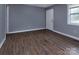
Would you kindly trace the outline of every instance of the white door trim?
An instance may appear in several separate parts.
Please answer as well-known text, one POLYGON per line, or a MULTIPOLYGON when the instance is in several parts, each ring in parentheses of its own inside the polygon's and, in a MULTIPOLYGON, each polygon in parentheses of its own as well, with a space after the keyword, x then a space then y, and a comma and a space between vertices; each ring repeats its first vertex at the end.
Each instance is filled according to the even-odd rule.
POLYGON ((9 32, 9 6, 7 6, 7 32, 9 32))

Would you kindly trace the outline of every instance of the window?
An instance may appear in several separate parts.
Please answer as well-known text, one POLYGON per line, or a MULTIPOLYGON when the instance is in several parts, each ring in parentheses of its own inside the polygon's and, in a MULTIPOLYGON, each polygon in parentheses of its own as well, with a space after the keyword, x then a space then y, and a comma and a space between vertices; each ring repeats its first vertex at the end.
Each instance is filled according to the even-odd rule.
POLYGON ((79 25, 79 5, 77 5, 71 4, 73 5, 68 5, 68 12, 69 10, 68 15, 68 24, 75 25, 79 25))

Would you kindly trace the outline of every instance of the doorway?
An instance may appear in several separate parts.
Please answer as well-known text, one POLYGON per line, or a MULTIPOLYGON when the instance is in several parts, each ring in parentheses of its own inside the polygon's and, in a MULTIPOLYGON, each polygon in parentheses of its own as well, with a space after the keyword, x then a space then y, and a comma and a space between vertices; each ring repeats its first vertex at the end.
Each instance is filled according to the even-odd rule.
POLYGON ((46 29, 52 30, 53 32, 53 28, 54 24, 53 25, 54 21, 54 9, 50 9, 46 10, 46 29))

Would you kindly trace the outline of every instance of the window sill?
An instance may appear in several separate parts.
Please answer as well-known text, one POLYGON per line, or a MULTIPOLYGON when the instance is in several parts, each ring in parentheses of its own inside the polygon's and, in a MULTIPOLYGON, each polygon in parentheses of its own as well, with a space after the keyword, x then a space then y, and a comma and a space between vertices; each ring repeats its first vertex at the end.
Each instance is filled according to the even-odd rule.
POLYGON ((79 26, 79 24, 77 24, 71 23, 73 24, 68 24, 68 25, 79 26))

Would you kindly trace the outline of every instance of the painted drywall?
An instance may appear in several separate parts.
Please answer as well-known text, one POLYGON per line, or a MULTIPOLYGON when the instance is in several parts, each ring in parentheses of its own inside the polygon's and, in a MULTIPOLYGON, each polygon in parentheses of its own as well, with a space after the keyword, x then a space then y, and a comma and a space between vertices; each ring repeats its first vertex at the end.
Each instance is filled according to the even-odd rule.
POLYGON ((4 39, 6 34, 5 29, 5 10, 6 6, 5 5, 1 5, 0 3, 0 45, 4 39))
POLYGON ((63 5, 55 5, 53 6, 54 10, 54 30, 64 33, 77 37, 79 37, 79 26, 71 25, 67 24, 67 12, 68 14, 67 10, 68 12, 67 5, 61 4, 63 5))
POLYGON ((25 5, 9 5, 9 32, 19 31, 31 29, 40 28, 45 28, 45 9, 31 6, 25 5))

